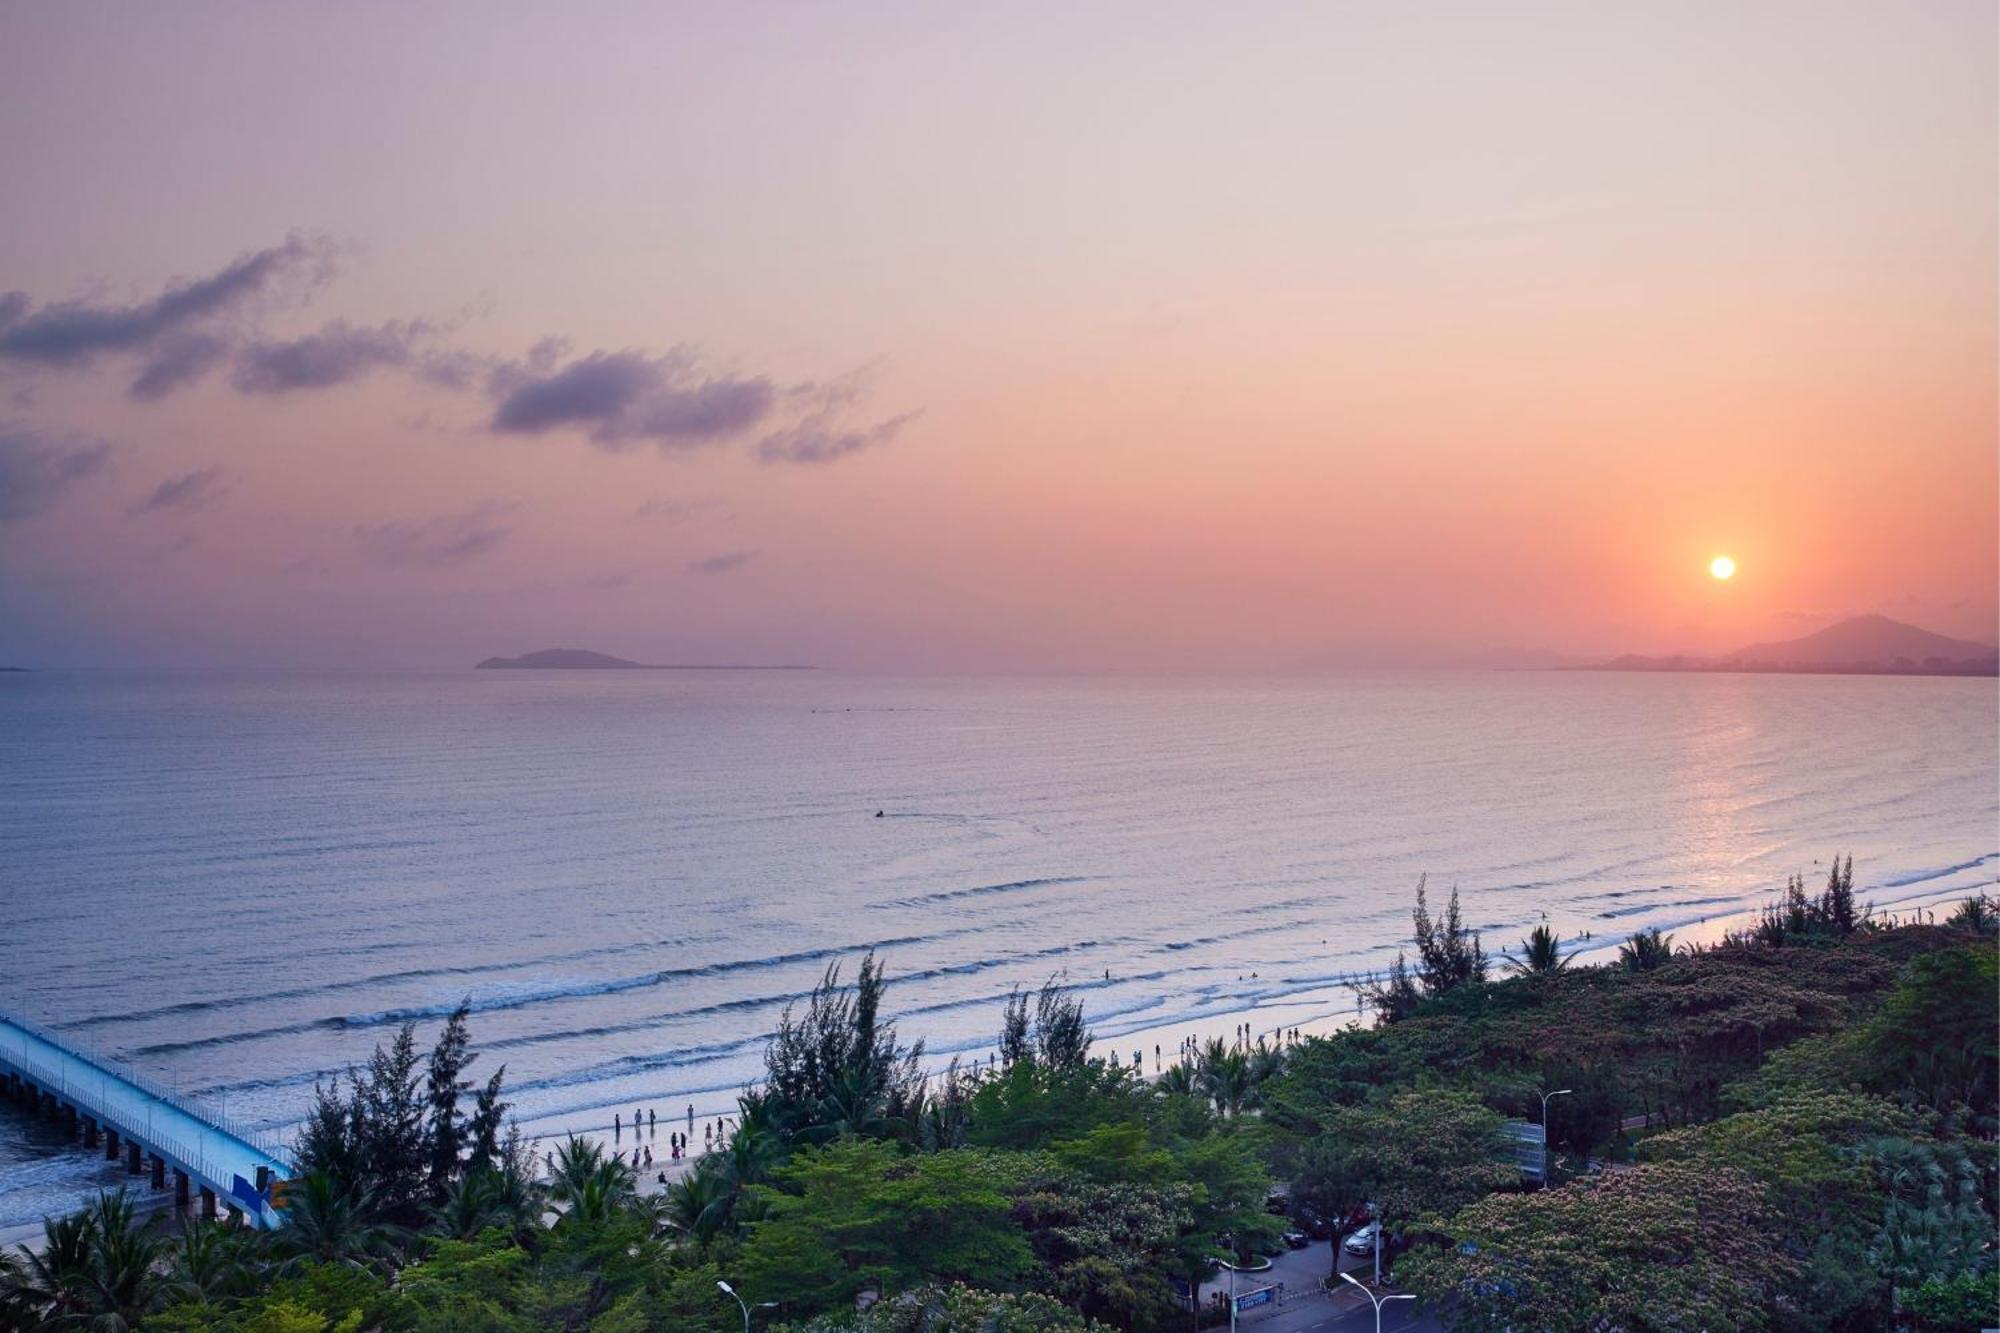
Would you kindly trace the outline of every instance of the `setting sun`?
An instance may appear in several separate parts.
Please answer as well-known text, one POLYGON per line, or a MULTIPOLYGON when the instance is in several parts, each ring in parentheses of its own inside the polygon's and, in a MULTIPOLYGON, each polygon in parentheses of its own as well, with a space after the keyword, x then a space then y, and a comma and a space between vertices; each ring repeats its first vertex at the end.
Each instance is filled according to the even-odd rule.
POLYGON ((1730 580, 1736 571, 1736 563, 1731 556, 1719 555, 1712 559, 1709 565, 1709 571, 1714 578, 1720 580, 1730 580))

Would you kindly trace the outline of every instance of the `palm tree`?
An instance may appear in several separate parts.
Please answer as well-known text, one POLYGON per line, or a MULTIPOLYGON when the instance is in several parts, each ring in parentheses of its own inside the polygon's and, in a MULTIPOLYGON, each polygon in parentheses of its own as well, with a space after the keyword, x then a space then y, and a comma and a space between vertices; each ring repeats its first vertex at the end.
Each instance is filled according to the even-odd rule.
POLYGON ((131 1203, 122 1192, 101 1195, 88 1209, 61 1219, 44 1219, 45 1246, 38 1254, 22 1246, 21 1260, 11 1261, 0 1277, 0 1312, 25 1320, 23 1327, 78 1326, 118 1333, 138 1327, 145 1316, 164 1305, 170 1290, 156 1279, 155 1267, 164 1244, 160 1237, 139 1223, 131 1203))
POLYGON ((1511 969, 1516 975, 1531 976, 1553 975, 1566 969, 1570 959, 1561 954, 1561 939, 1545 923, 1536 926, 1520 943, 1519 956, 1510 962, 1511 969))
POLYGON ((1672 935, 1663 933, 1657 926, 1633 935, 1619 948, 1619 962, 1625 970, 1635 972, 1655 969, 1670 961, 1673 954, 1672 935))
POLYGON ((432 1210, 431 1233, 468 1241, 490 1229, 504 1229, 516 1244, 527 1245, 538 1230, 544 1207, 541 1189, 503 1155, 498 1166, 473 1167, 450 1185, 442 1202, 432 1210))
POLYGON ((468 1241, 502 1222, 497 1202, 497 1173, 489 1169, 467 1172, 449 1184, 443 1199, 432 1211, 431 1233, 468 1241))
POLYGON ((339 1264, 362 1269, 371 1269, 391 1260, 406 1234, 401 1228, 371 1222, 372 1196, 365 1190, 344 1190, 330 1175, 313 1171, 289 1186, 285 1205, 286 1224, 277 1242, 287 1256, 284 1267, 294 1269, 303 1263, 339 1264))
POLYGON ((1222 1049, 1222 1042, 1213 1040, 1203 1054, 1199 1083, 1203 1092, 1219 1113, 1225 1116, 1234 1116, 1241 1113, 1250 1102, 1253 1090, 1247 1057, 1240 1051, 1222 1049))
POLYGON ((710 1167, 705 1161, 702 1166, 669 1185, 662 1197, 662 1220, 666 1226, 690 1240, 704 1254, 715 1239, 729 1230, 736 1193, 720 1168, 710 1167))
POLYGON ((1198 1091, 1198 1076, 1195 1067, 1186 1063, 1178 1063, 1164 1070, 1155 1080, 1153 1086, 1155 1092, 1164 1096, 1194 1096, 1198 1091))
POLYGON ((539 1231, 547 1207, 546 1192, 531 1174, 530 1157, 503 1152, 499 1158, 499 1165, 490 1172, 492 1181, 490 1202, 497 1224, 506 1228, 517 1244, 530 1248, 539 1231))
MULTIPOLYGON (((602 1225, 630 1208, 637 1201, 629 1180, 620 1181, 608 1171, 583 1179, 573 1191, 563 1196, 566 1207, 559 1225, 602 1225)), ((607 1163, 608 1167, 623 1173, 616 1163, 607 1163)))
POLYGON ((63 1217, 44 1219, 44 1243, 39 1251, 21 1246, 21 1258, 12 1264, 13 1272, 3 1275, 6 1285, 0 1297, 9 1313, 19 1315, 30 1321, 23 1327, 49 1326, 72 1321, 87 1314, 94 1234, 90 1214, 82 1212, 63 1217))
POLYGON ((1259 1045, 1248 1054, 1248 1074, 1253 1094, 1253 1104, 1261 1104, 1261 1091, 1263 1084, 1283 1073, 1286 1059, 1283 1052, 1278 1046, 1265 1047, 1260 1041, 1259 1045))
POLYGON ((1947 920, 1947 925, 1984 934, 1990 932, 1995 928, 1996 918, 1992 902, 1984 892, 1961 901, 1947 920))
POLYGON ((91 1308, 90 1327, 110 1333, 136 1328, 146 1315, 162 1307, 168 1294, 154 1273, 165 1244, 160 1236, 137 1221, 135 1210, 122 1189, 115 1194, 101 1194, 89 1212, 93 1253, 88 1286, 91 1308))
POLYGON ((219 1226, 188 1226, 183 1228, 178 1242, 170 1248, 168 1290, 175 1302, 202 1305, 240 1293, 251 1273, 244 1254, 245 1245, 240 1235, 219 1226))
POLYGON ((633 1175, 623 1163, 606 1157, 601 1147, 593 1141, 572 1136, 556 1149, 553 1175, 549 1188, 550 1198, 572 1212, 588 1197, 595 1208, 629 1200, 635 1193, 633 1175))
POLYGON ((713 1160, 718 1170, 734 1191, 740 1191, 754 1184, 763 1183, 784 1158, 784 1143, 779 1137, 760 1128, 754 1128, 741 1124, 732 1135, 725 1151, 713 1160))
POLYGON ((876 1137, 886 1132, 890 1125, 876 1081, 865 1069, 849 1069, 838 1075, 827 1094, 818 1105, 815 1125, 805 1136, 818 1141, 829 1141, 851 1137, 876 1137))

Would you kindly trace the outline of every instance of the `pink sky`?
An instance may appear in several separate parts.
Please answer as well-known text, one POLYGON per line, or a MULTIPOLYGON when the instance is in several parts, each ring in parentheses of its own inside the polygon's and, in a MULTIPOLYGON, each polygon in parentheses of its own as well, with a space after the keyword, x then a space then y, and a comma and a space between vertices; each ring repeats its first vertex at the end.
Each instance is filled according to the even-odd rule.
POLYGON ((1988 4, 763 6, 38 6, 0 15, 0 180, 0 423, 0 663, 443 666, 558 644, 659 661, 771 660, 886 669, 1286 669, 1304 664, 1723 649, 1875 610, 1959 636, 1995 637, 2000 90, 1995 9, 1988 4), (1726 586, 1704 572, 1719 551, 1742 567, 1726 586))

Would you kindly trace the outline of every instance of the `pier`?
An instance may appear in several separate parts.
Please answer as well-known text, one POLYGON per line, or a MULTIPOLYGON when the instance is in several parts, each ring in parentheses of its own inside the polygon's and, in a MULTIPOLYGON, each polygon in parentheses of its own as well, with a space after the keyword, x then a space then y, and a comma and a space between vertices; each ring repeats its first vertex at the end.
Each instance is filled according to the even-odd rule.
POLYGON ((108 1161, 123 1159, 128 1173, 158 1192, 173 1188, 176 1208, 214 1220, 222 1209, 242 1214, 253 1227, 272 1227, 282 1221, 273 1196, 290 1173, 282 1144, 275 1137, 236 1122, 117 1060, 84 1051, 36 1022, 0 1012, 0 1092, 61 1122, 87 1148, 100 1148, 108 1161))

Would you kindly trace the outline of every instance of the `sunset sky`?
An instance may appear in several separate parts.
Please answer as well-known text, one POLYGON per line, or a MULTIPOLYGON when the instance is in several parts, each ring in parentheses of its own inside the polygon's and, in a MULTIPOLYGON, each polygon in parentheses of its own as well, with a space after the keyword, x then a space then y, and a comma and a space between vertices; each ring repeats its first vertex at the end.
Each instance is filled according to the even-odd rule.
POLYGON ((1991 0, 1918 4, 668 5, 13 5, 0 18, 0 664, 442 667, 559 644, 654 661, 777 661, 910 670, 1223 670, 1724 649, 1870 610, 1987 641, 1995 636, 2000 80, 1991 0))

